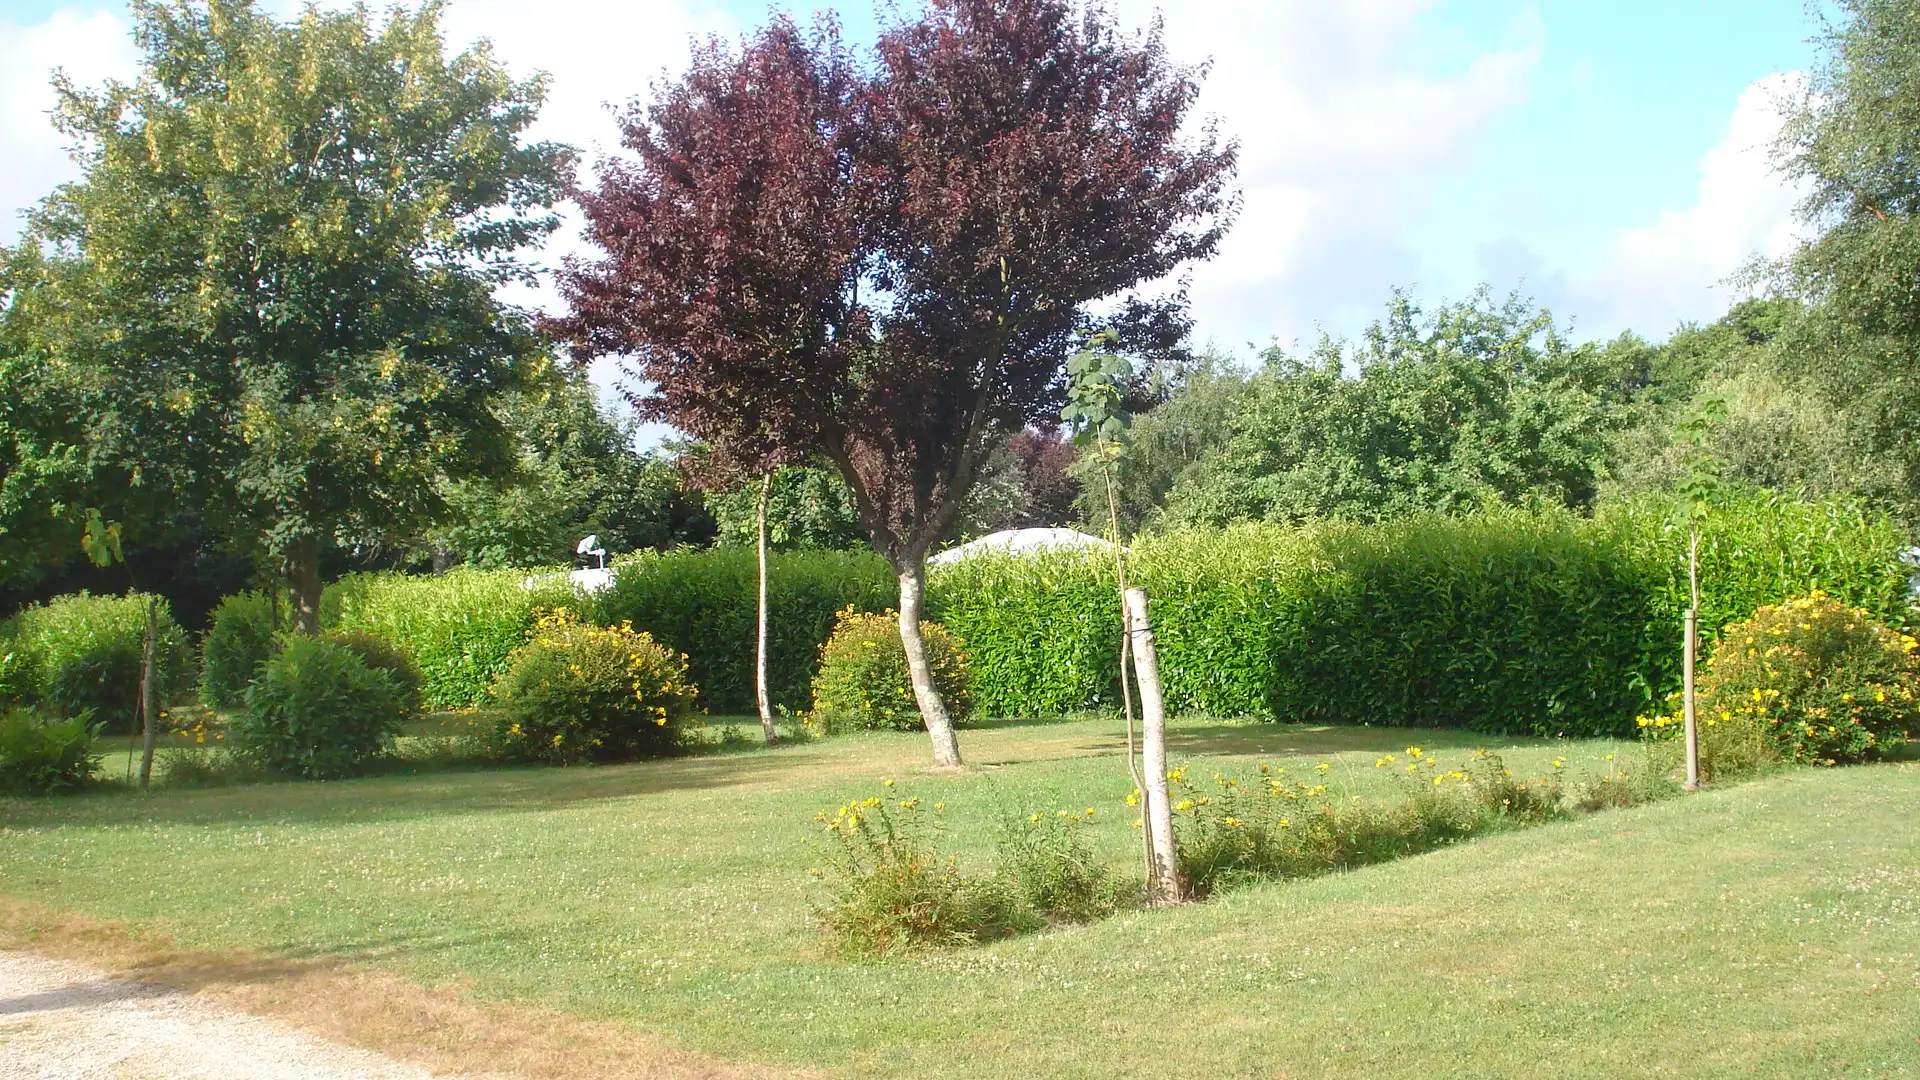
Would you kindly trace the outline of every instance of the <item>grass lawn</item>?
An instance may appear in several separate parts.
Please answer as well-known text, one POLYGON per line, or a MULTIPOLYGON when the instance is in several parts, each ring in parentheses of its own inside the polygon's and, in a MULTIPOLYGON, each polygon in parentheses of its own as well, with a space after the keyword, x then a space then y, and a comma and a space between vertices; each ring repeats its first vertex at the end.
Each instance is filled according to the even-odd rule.
MULTIPOLYGON (((1920 765, 1800 772, 1645 807, 1491 837, 1390 864, 1310 880, 1259 885, 1179 910, 1144 912, 966 951, 884 963, 846 963, 821 956, 810 916, 813 812, 899 781, 898 791, 948 803, 949 843, 977 866, 990 851, 996 822, 1035 810, 1097 808, 1095 836, 1115 865, 1134 865, 1117 723, 1004 724, 963 734, 966 773, 931 776, 924 735, 874 735, 625 767, 430 773, 318 785, 278 784, 0 803, 0 895, 103 918, 160 924, 185 949, 251 948, 276 956, 339 956, 412 979, 626 1024, 715 1057, 852 1076, 954 1078, 1115 1077, 1156 1056, 1154 1075, 1296 1077, 1920 1076, 1920 765)), ((1336 785, 1376 785, 1375 756, 1415 744, 1446 754, 1491 742, 1465 733, 1309 728, 1188 720, 1175 725, 1173 758, 1203 772, 1269 761, 1294 769, 1330 760, 1336 785)), ((1503 751, 1516 773, 1537 772, 1562 753, 1575 774, 1637 747, 1599 742, 1523 744, 1503 751)))

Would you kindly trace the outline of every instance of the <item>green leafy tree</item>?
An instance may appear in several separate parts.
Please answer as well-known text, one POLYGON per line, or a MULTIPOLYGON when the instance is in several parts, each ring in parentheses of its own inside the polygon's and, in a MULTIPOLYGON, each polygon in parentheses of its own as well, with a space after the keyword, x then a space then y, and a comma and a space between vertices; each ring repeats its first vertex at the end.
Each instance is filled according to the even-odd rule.
POLYGON ((670 456, 636 451, 632 428, 605 415, 584 372, 552 371, 534 387, 504 395, 496 409, 519 443, 518 466, 508 475, 448 481, 444 492, 454 517, 430 538, 432 548, 456 561, 484 567, 557 565, 573 559, 575 544, 586 534, 598 535, 604 548, 615 553, 709 541, 714 531, 699 493, 687 490, 670 456))
POLYGON ((31 329, 50 363, 71 365, 110 407, 89 419, 89 451, 143 488, 207 506, 211 515, 288 566, 299 628, 317 631, 323 546, 410 536, 446 514, 445 478, 506 473, 514 465, 514 439, 491 405, 546 361, 523 316, 493 298, 496 286, 526 272, 514 253, 548 232, 567 157, 559 147, 521 142, 543 96, 543 82, 512 80, 483 47, 449 59, 438 34, 439 4, 395 9, 377 26, 363 8, 333 13, 310 8, 296 21, 282 24, 244 0, 135 2, 132 9, 142 62, 138 79, 87 91, 57 77, 57 125, 79 146, 85 179, 57 190, 31 215, 24 247, 49 250, 48 266, 13 297, 28 312, 48 313, 31 329))
MULTIPOLYGON (((775 470, 767 508, 768 543, 777 551, 802 548, 846 549, 866 546, 866 537, 858 522, 851 495, 836 472, 815 467, 791 466, 775 470)), ((746 546, 756 543, 757 528, 756 511, 761 485, 754 481, 729 492, 707 494, 706 501, 719 543, 746 546)))
POLYGON ((1128 453, 1111 469, 1114 500, 1110 509, 1103 458, 1093 451, 1083 454, 1070 471, 1080 483, 1074 510, 1080 521, 1105 524, 1112 510, 1123 539, 1160 519, 1173 488, 1198 473, 1204 461, 1224 444, 1232 432, 1232 422, 1249 397, 1255 382, 1221 356, 1208 354, 1167 374, 1160 394, 1149 394, 1150 410, 1135 416, 1128 433, 1128 453))
POLYGON ((1819 231, 1779 266, 1782 283, 1806 302, 1805 315, 1785 327, 1784 350, 1796 368, 1824 389, 1830 405, 1852 416, 1866 436, 1869 450, 1900 470, 1898 496, 1911 516, 1920 499, 1920 165, 1920 7, 1906 0, 1840 0, 1826 39, 1824 63, 1817 66, 1796 112, 1788 120, 1777 148, 1784 172, 1810 186, 1801 210, 1803 221, 1819 231))
POLYGON ((1783 332, 1806 312, 1790 297, 1742 300, 1714 323, 1682 326, 1664 346, 1649 347, 1650 356, 1637 373, 1626 425, 1614 450, 1613 486, 1623 493, 1670 492, 1686 482, 1699 449, 1686 434, 1685 419, 1713 402, 1715 422, 1697 433, 1728 483, 1820 495, 1856 495, 1898 505, 1901 480, 1898 464, 1874 450, 1872 434, 1846 410, 1834 406, 1800 366, 1800 356, 1789 349, 1783 332))
POLYGON ((1369 521, 1424 509, 1450 510, 1539 499, 1575 507, 1591 503, 1620 415, 1622 374, 1606 349, 1567 344, 1547 314, 1515 296, 1497 304, 1485 288, 1466 302, 1443 306, 1427 317, 1405 295, 1395 295, 1385 317, 1352 346, 1328 338, 1305 359, 1270 349, 1264 370, 1233 419, 1229 437, 1169 495, 1169 517, 1211 523, 1255 519, 1293 521, 1327 517, 1369 521))

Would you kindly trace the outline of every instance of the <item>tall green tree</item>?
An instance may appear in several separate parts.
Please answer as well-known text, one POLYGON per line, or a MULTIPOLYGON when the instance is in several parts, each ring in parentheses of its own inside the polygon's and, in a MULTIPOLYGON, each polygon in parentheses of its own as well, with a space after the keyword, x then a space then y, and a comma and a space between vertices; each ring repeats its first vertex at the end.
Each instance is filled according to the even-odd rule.
POLYGON ((1256 384, 1253 378, 1222 355, 1206 354, 1161 373, 1159 387, 1134 396, 1144 399, 1129 404, 1143 410, 1133 416, 1126 455, 1116 462, 1105 462, 1097 452, 1083 454, 1070 471, 1080 481, 1075 506, 1079 521, 1104 524, 1112 515, 1123 539, 1159 520, 1175 487, 1202 471, 1204 464, 1231 436, 1233 419, 1242 410, 1256 384), (1106 469, 1110 464, 1113 500, 1109 505, 1106 469))
POLYGON ((1901 473, 1899 498, 1910 509, 1920 503, 1920 6, 1909 0, 1838 0, 1820 63, 1776 147, 1785 172, 1810 186, 1801 218, 1818 233, 1783 261, 1781 280, 1807 303, 1804 317, 1790 323, 1783 336, 1784 356, 1825 390, 1829 403, 1853 417, 1870 439, 1869 452, 1897 465, 1901 473))
POLYGON ((571 561, 578 540, 593 533, 611 553, 707 542, 713 538, 713 524, 698 492, 688 489, 673 459, 665 453, 636 451, 632 426, 605 414, 583 370, 555 370, 542 377, 535 386, 505 395, 495 408, 517 440, 519 460, 511 474, 448 481, 444 493, 454 515, 429 538, 436 557, 482 566, 549 566, 571 561))
POLYGON ((1898 464, 1874 449, 1873 434, 1851 410, 1837 406, 1822 393, 1823 381, 1810 377, 1800 356, 1787 348, 1793 323, 1808 316, 1801 304, 1787 297, 1741 300, 1715 323, 1682 326, 1664 346, 1653 347, 1632 395, 1627 426, 1614 451, 1613 482, 1621 491, 1670 491, 1686 482, 1698 453, 1709 453, 1718 464, 1722 478, 1730 484, 1826 495, 1848 494, 1897 503, 1902 481, 1898 464), (1702 428, 1683 429, 1683 421, 1712 403, 1715 422, 1702 428))
POLYGON ((1257 384, 1232 419, 1230 436, 1169 495, 1168 515, 1178 520, 1218 523, 1254 519, 1293 521, 1324 517, 1372 520, 1421 509, 1449 510, 1538 499, 1575 506, 1591 503, 1621 412, 1621 375, 1605 348, 1567 344, 1547 314, 1516 297, 1497 303, 1484 288, 1471 299, 1424 313, 1402 294, 1354 346, 1328 339, 1304 359, 1271 349, 1257 384))
POLYGON ((438 31, 441 4, 395 9, 377 24, 362 7, 280 22, 245 0, 134 2, 135 39, 143 54, 138 79, 87 90, 58 78, 57 126, 76 142, 86 178, 56 191, 31 216, 23 247, 47 250, 50 266, 13 297, 23 312, 63 312, 26 330, 46 362, 74 369, 109 407, 88 421, 90 451, 133 483, 198 505, 288 567, 299 628, 317 631, 322 547, 412 535, 446 514, 445 478, 506 473, 515 465, 515 443, 492 404, 547 361, 525 317, 494 299, 496 286, 529 272, 516 254, 549 231, 568 158, 563 148, 521 140, 543 97, 542 80, 513 80, 483 47, 449 58, 438 31))

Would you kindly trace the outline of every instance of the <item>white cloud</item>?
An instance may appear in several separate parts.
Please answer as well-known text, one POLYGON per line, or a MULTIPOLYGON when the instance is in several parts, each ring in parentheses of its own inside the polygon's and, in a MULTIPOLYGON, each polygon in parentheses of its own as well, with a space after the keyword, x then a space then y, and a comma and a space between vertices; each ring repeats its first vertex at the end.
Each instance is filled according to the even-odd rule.
POLYGON ((1722 139, 1700 159, 1700 178, 1692 206, 1663 212, 1654 222, 1620 232, 1606 266, 1576 287, 1576 293, 1609 330, 1631 327, 1658 334, 1684 320, 1707 321, 1718 317, 1742 292, 1732 279, 1752 257, 1776 258, 1788 252, 1798 240, 1794 210, 1805 191, 1774 170, 1768 152, 1783 123, 1782 107, 1803 92, 1804 76, 1798 72, 1769 75, 1749 85, 1739 96, 1722 139))
POLYGON ((61 183, 77 178, 79 172, 66 151, 66 139, 53 128, 48 113, 57 103, 50 82, 54 68, 62 68, 80 85, 96 85, 110 78, 130 78, 136 69, 136 52, 128 34, 128 23, 117 14, 102 12, 84 14, 62 9, 38 24, 18 25, 0 18, 0 164, 0 243, 11 243, 19 237, 22 224, 20 214, 61 183))
MULTIPOLYGON (((1489 121, 1524 98, 1541 54, 1539 27, 1522 23, 1513 46, 1486 50, 1445 74, 1422 73, 1423 15, 1433 5, 1425 0, 1363 0, 1335 5, 1316 0, 1228 0, 1171 7, 1165 14, 1167 46, 1178 60, 1212 60, 1199 106, 1218 117, 1221 132, 1240 140, 1243 211, 1216 258, 1192 273, 1197 334, 1229 349, 1278 336, 1285 343, 1313 334, 1316 323, 1346 326, 1374 312, 1392 284, 1412 284, 1420 272, 1420 257, 1400 239, 1401 228, 1423 211, 1432 176, 1464 160, 1489 121)), ((1128 23, 1141 27, 1152 14, 1151 0, 1139 0, 1120 9, 1128 23)))
MULTIPOLYGON (((618 150, 618 130, 610 110, 647 96, 650 86, 665 73, 685 66, 693 40, 710 35, 737 36, 738 28, 726 13, 699 0, 655 0, 637 3, 614 0, 547 0, 536 6, 517 0, 453 0, 442 25, 450 46, 463 47, 483 37, 491 41, 496 56, 520 77, 542 70, 550 75, 548 100, 530 137, 568 143, 582 151, 582 167, 587 170, 603 154, 618 150)), ((578 215, 569 209, 562 226, 539 257, 549 268, 584 248, 578 215)), ((623 374, 616 360, 594 362, 589 372, 607 407, 624 412, 623 374)), ((549 276, 538 289, 509 293, 511 301, 557 312, 562 304, 549 276)), ((639 434, 642 444, 656 444, 671 431, 653 424, 639 434)))

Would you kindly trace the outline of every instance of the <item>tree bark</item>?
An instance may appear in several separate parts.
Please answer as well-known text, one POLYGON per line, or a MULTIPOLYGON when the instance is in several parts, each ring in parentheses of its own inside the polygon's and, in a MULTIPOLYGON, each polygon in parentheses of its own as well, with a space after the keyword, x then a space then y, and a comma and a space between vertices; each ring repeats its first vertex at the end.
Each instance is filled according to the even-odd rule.
POLYGON ((160 600, 157 595, 149 598, 147 625, 140 688, 140 710, 142 718, 142 756, 139 774, 139 788, 144 791, 149 787, 157 739, 158 686, 157 681, 157 610, 160 600))
POLYGON ((944 768, 960 767, 962 761, 953 724, 933 679, 921 630, 925 571, 924 554, 915 554, 899 569, 900 597, 899 609, 900 631, 917 705, 931 739, 935 765, 944 768))
POLYGON ((289 577, 293 595, 293 624, 298 632, 308 636, 317 636, 320 631, 320 612, 323 588, 320 575, 318 537, 312 534, 305 534, 295 542, 288 556, 289 577))
POLYGON ((1171 822, 1171 808, 1167 769, 1165 708, 1157 668, 1157 657, 1149 615, 1147 591, 1132 587, 1125 592, 1130 639, 1136 667, 1142 723, 1143 778, 1146 789, 1145 821, 1152 853, 1152 876, 1148 883, 1149 903, 1157 906, 1182 903, 1185 898, 1185 887, 1180 875, 1171 822))
POLYGON ((768 634, 769 629, 768 538, 767 516, 774 475, 771 469, 764 474, 757 506, 757 535, 758 569, 756 668, 756 702, 766 745, 775 745, 778 740, 771 709, 769 679, 768 634))

